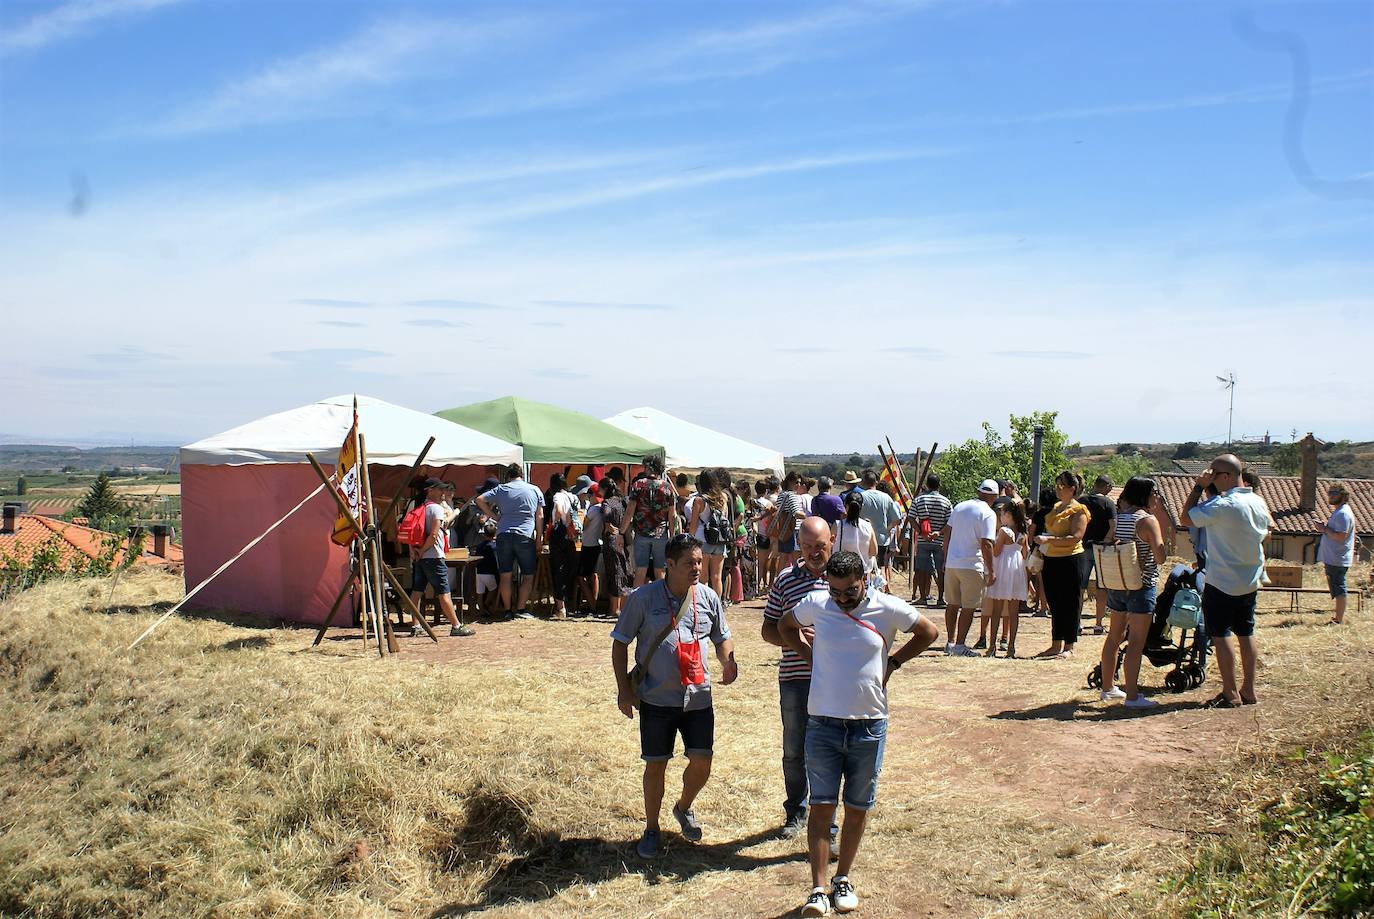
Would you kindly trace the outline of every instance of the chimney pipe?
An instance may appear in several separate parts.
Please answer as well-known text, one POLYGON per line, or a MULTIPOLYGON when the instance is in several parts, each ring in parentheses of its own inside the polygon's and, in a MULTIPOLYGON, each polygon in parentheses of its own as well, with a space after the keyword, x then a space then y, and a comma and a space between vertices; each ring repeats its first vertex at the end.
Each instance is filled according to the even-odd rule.
POLYGON ((0 527, 0 533, 8 534, 12 534, 16 532, 16 522, 18 509, 15 505, 7 504, 3 506, 3 523, 0 527))
POLYGON ((1317 457, 1318 443, 1310 431, 1299 443, 1301 458, 1300 510, 1308 512, 1314 511, 1317 506, 1317 457))
POLYGON ((153 541, 152 554, 159 557, 165 558, 167 553, 168 535, 170 528, 167 524, 154 524, 151 529, 153 537, 153 541))

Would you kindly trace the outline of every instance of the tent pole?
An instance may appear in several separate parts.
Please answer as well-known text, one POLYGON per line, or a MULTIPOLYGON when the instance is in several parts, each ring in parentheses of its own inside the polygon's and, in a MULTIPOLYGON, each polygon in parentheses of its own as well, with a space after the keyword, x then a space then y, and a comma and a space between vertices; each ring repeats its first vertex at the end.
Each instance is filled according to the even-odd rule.
POLYGON ((371 488, 370 475, 365 444, 365 434, 358 432, 358 448, 361 475, 362 505, 366 511, 367 529, 368 535, 364 544, 364 550, 368 555, 371 571, 369 588, 372 592, 374 604, 384 637, 388 653, 397 653, 399 649, 385 604, 383 582, 380 570, 382 561, 371 488))
POLYGON ((325 621, 318 631, 312 645, 314 647, 319 645, 331 624, 346 594, 355 581, 351 571, 349 577, 345 580, 337 596, 325 621))
POLYGON ((396 527, 398 523, 395 512, 396 503, 400 500, 415 473, 423 462, 434 443, 435 438, 431 436, 402 480, 395 491, 388 506, 388 518, 382 526, 382 531, 389 537, 394 537, 396 527))

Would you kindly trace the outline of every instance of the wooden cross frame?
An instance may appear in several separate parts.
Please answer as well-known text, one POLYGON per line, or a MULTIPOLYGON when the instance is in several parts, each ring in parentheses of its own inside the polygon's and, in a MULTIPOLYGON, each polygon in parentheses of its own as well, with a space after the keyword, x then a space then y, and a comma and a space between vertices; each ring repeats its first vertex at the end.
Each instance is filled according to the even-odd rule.
MULTIPOLYGON (((438 641, 437 635, 382 559, 382 535, 395 530, 394 514, 379 528, 375 520, 370 475, 368 469, 364 435, 358 433, 362 496, 369 522, 366 528, 356 519, 313 454, 307 452, 307 459, 333 499, 340 514, 348 523, 355 536, 354 551, 355 569, 343 584, 327 618, 318 631, 311 647, 318 646, 333 622, 343 600, 351 588, 358 591, 362 600, 364 640, 376 640, 379 656, 400 651, 385 606, 385 586, 389 584, 406 608, 434 642, 438 641)), ((393 507, 434 443, 431 436, 400 484, 389 506, 393 507)))

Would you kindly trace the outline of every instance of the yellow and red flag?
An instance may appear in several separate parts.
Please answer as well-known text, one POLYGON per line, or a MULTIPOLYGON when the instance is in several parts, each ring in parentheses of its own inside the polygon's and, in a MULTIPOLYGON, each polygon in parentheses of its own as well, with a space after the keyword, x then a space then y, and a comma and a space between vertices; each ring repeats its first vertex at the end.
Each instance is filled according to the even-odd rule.
POLYGON ((883 468, 879 474, 880 480, 888 482, 893 491, 896 500, 904 516, 908 511, 911 500, 906 481, 900 471, 895 465, 895 455, 883 454, 883 468))
MULTIPOLYGON (((356 519, 361 522, 361 509, 360 492, 361 474, 359 466, 358 433, 358 422, 355 402, 352 425, 341 446, 335 466, 334 485, 340 497, 356 519)), ((338 513, 333 528, 332 541, 341 546, 350 546, 356 535, 346 515, 338 513)))

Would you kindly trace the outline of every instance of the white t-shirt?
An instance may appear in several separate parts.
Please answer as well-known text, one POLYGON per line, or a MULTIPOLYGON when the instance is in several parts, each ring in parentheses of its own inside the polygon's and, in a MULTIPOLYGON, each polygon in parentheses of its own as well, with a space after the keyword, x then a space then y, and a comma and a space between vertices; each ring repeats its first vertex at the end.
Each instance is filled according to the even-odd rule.
POLYGON ((839 608, 826 590, 817 590, 807 595, 792 611, 799 625, 814 627, 812 672, 808 706, 810 715, 846 719, 875 719, 888 717, 887 699, 883 681, 888 656, 898 633, 912 631, 922 616, 915 608, 891 595, 869 590, 857 607, 847 613, 839 608))
POLYGON ((871 571, 875 566, 874 557, 870 555, 870 545, 874 532, 872 525, 861 517, 857 524, 851 524, 847 518, 842 518, 831 526, 836 539, 833 549, 834 553, 845 551, 854 552, 863 558, 871 571))
MULTIPOLYGON (((564 490, 553 495, 553 506, 554 522, 565 519, 564 515, 574 516, 579 509, 580 502, 570 491, 564 490)), ((569 535, 573 535, 570 530, 569 535)))
POLYGON ((428 503, 425 510, 426 518, 426 535, 432 534, 436 528, 441 533, 433 546, 422 554, 422 558, 439 559, 444 558, 449 546, 449 534, 443 523, 450 511, 445 509, 447 505, 438 503, 428 503))
POLYGON ((951 533, 945 563, 946 568, 968 569, 986 573, 981 552, 981 540, 993 540, 996 532, 996 516, 988 504, 980 499, 969 499, 955 506, 949 518, 951 533))

